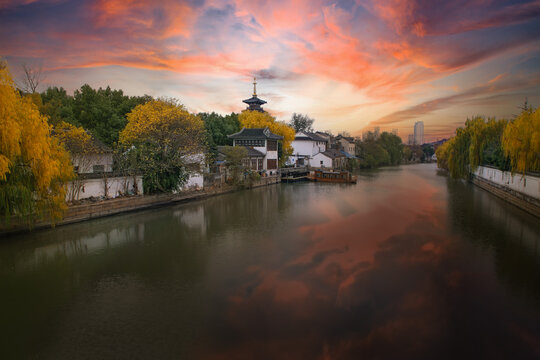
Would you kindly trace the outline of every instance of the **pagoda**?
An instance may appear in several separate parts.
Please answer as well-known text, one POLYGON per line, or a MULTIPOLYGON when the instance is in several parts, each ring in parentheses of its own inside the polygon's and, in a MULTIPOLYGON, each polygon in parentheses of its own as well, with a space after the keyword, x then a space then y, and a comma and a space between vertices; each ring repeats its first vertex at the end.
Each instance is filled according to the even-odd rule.
POLYGON ((248 106, 245 110, 264 112, 263 108, 260 106, 267 103, 267 102, 263 100, 258 98, 256 92, 256 78, 254 78, 253 87, 253 94, 251 98, 242 101, 247 104, 248 104, 248 106))

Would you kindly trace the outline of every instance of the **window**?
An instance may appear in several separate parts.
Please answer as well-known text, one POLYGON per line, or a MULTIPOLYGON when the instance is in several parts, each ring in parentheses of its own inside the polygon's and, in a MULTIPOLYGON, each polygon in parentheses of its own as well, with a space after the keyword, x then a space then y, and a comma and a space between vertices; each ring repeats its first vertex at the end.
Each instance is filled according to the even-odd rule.
POLYGON ((277 160, 275 159, 267 159, 267 169, 277 169, 277 160))
POLYGON ((275 140, 268 140, 267 143, 267 150, 270 151, 277 151, 277 141, 275 140))
POLYGON ((264 169, 263 168, 263 159, 261 158, 259 159, 258 160, 258 165, 257 169, 260 170, 264 169))
POLYGON ((104 166, 105 165, 93 165, 93 172, 96 173, 101 173, 105 171, 104 166))

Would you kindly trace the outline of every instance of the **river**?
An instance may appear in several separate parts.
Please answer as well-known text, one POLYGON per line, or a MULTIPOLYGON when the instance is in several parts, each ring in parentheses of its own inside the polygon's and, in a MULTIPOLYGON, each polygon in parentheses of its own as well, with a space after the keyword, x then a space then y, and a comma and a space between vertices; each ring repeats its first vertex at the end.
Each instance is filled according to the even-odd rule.
POLYGON ((479 358, 502 359, 540 358, 540 221, 471 184, 449 179, 430 164, 396 167, 360 173, 357 185, 307 183, 281 184, 223 195, 195 202, 115 216, 10 237, 0 241, 0 359, 294 359, 438 359, 479 358))

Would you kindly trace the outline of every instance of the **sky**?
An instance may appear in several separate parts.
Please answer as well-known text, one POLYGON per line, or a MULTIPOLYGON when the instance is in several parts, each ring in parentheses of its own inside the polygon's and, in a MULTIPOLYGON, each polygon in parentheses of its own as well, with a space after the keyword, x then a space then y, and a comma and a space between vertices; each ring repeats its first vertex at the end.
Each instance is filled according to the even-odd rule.
POLYGON ((426 141, 448 137, 471 116, 479 115, 512 118, 526 99, 534 106, 540 106, 540 1, 451 0, 354 0, 334 1, 312 0, 210 0, 206 1, 64 0, 0 0, 0 56, 6 59, 16 80, 21 81, 21 63, 43 69, 44 80, 38 90, 42 91, 48 86, 61 86, 71 92, 86 83, 94 87, 122 89, 127 94, 178 98, 191 112, 241 112, 245 107, 241 100, 251 97, 253 77, 257 78, 257 94, 269 103, 264 108, 279 120, 289 121, 293 112, 306 114, 315 119, 315 128, 358 135, 377 126, 383 131, 396 129, 405 141, 416 121, 424 121, 426 141))

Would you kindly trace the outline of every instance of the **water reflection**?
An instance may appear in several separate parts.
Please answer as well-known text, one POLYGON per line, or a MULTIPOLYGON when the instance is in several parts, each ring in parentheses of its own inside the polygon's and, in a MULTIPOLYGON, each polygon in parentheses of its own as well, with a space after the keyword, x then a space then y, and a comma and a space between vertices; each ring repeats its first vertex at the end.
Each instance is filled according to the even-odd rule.
POLYGON ((303 183, 274 186, 212 198, 198 202, 93 221, 18 237, 0 245, 0 317, 12 326, 1 330, 0 350, 8 357, 63 358, 204 358, 213 359, 292 358, 450 358, 463 357, 524 358, 540 355, 540 335, 538 221, 473 186, 438 176, 433 166, 407 166, 361 174, 357 186, 303 183))

